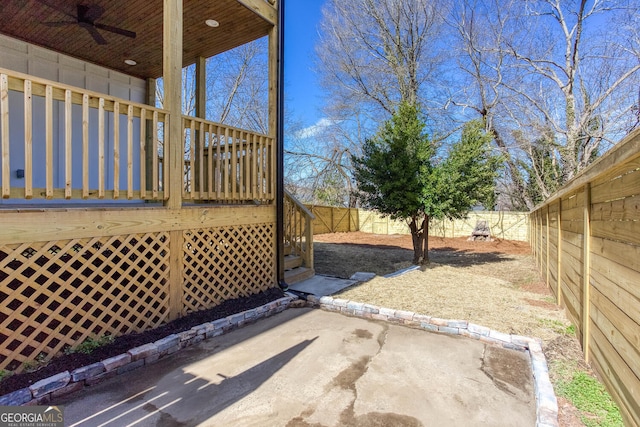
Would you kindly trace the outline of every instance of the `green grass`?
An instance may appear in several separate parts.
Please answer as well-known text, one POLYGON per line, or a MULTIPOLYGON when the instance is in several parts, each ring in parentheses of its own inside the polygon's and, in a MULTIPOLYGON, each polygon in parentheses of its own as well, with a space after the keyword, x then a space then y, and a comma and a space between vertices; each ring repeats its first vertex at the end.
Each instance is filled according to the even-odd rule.
POLYGON ((26 372, 34 372, 42 367, 47 365, 46 354, 42 352, 33 360, 29 360, 22 363, 22 369, 26 372))
POLYGON ((550 319, 542 318, 544 319, 537 319, 540 325, 551 330, 560 335, 575 336, 576 330, 574 325, 568 325, 568 326, 564 323, 558 320, 550 319))
POLYGON ((5 380, 3 379, 7 378, 12 375, 12 372, 5 370, 0 370, 0 381, 5 380))
POLYGON ((91 337, 87 338, 84 342, 75 347, 65 350, 66 354, 75 353, 79 353, 90 354, 96 349, 105 345, 112 343, 115 338, 111 335, 104 335, 95 338, 91 337))
POLYGON ((552 368, 555 372, 558 378, 555 382, 556 394, 569 400, 579 410, 581 421, 588 427, 622 427, 624 426, 621 414, 617 406, 602 384, 595 378, 579 368, 573 363, 557 363, 552 368))

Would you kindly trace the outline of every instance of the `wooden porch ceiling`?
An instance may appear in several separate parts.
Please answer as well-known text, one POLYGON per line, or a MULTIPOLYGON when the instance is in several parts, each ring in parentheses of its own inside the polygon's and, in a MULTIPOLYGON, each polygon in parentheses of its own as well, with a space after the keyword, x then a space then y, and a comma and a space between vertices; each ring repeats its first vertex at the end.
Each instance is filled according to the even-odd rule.
MULTIPOLYGON (((163 0, 1 0, 0 15, 0 33, 141 78, 155 78, 162 75, 163 0), (94 23, 135 32, 137 37, 132 38, 102 29, 95 29, 107 44, 99 44, 89 31, 76 22, 78 3, 102 11, 94 23), (138 62, 135 66, 125 65, 126 58, 138 62), (73 24, 60 24, 67 21, 73 24)), ((199 56, 210 57, 264 36, 268 34, 271 24, 243 4, 257 4, 271 8, 265 0, 184 0, 184 19, 183 62, 185 66, 194 63, 199 56), (219 22, 219 27, 212 28, 204 24, 206 19, 213 19, 219 22)))

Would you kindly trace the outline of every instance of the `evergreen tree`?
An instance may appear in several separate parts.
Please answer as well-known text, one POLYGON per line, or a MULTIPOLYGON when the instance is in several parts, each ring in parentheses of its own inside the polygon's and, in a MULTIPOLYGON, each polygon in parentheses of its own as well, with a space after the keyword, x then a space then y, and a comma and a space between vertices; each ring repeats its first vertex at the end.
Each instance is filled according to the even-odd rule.
POLYGON ((445 160, 437 161, 437 148, 425 132, 425 124, 417 107, 403 102, 389 121, 385 122, 375 137, 364 142, 362 157, 353 156, 354 174, 360 192, 359 196, 363 204, 393 218, 407 221, 412 235, 415 264, 429 264, 428 245, 429 222, 430 218, 462 218, 477 203, 493 208, 495 183, 501 159, 491 155, 490 148, 491 137, 485 133, 483 124, 478 121, 469 122, 464 128, 460 141, 452 145, 445 160))

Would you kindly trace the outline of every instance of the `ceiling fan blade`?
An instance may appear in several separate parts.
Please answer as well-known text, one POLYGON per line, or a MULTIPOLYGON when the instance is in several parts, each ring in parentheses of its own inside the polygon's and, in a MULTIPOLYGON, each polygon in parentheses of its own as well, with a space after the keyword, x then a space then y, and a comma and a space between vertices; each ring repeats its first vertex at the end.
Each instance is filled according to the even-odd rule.
POLYGON ((35 0, 38 2, 46 6, 63 14, 75 20, 76 22, 77 18, 77 17, 69 13, 65 10, 54 4, 49 3, 48 1, 42 0, 35 0))
POLYGON ((83 26, 91 35, 98 45, 106 45, 107 43, 106 39, 98 32, 96 28, 90 25, 85 25, 87 26, 83 26))
POLYGON ((108 25, 98 23, 94 23, 94 26, 99 29, 122 35, 128 37, 132 38, 136 38, 136 33, 131 31, 116 27, 108 25))
POLYGON ((43 25, 50 27, 60 27, 77 24, 76 20, 72 22, 68 21, 60 21, 58 22, 42 22, 43 25))

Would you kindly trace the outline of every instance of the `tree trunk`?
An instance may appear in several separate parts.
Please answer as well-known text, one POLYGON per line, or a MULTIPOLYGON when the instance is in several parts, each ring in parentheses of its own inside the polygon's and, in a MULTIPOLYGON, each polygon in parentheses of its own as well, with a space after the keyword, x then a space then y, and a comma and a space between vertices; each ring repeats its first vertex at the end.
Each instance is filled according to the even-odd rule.
POLYGON ((423 233, 422 231, 424 243, 422 263, 424 265, 428 265, 430 262, 428 252, 429 227, 429 219, 430 219, 428 215, 425 215, 422 226, 423 226, 423 233))
POLYGON ((428 233, 429 229, 428 227, 429 217, 425 214, 422 224, 418 228, 418 217, 416 216, 412 217, 408 225, 411 231, 413 247, 414 251, 413 264, 420 265, 429 264, 428 251, 428 233))

